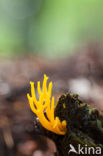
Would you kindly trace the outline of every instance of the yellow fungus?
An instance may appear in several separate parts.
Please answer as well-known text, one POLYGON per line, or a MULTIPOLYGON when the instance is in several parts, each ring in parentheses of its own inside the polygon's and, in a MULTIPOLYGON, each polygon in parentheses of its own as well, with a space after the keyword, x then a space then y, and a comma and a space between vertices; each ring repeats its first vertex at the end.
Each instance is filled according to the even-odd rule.
POLYGON ((64 103, 63 106, 64 110, 66 107, 66 105, 64 103))
POLYGON ((37 100, 35 93, 34 82, 30 82, 31 86, 31 97, 28 93, 27 95, 31 109, 37 116, 42 126, 46 129, 50 131, 60 135, 64 135, 66 132, 66 122, 65 120, 61 122, 59 119, 59 117, 55 117, 54 114, 55 107, 54 106, 54 97, 51 97, 52 91, 52 82, 49 83, 48 90, 47 87, 47 82, 48 78, 44 73, 44 78, 42 88, 42 89, 41 91, 40 85, 40 81, 37 82, 37 88, 39 96, 39 100, 37 100), (46 115, 44 113, 45 111, 46 115))

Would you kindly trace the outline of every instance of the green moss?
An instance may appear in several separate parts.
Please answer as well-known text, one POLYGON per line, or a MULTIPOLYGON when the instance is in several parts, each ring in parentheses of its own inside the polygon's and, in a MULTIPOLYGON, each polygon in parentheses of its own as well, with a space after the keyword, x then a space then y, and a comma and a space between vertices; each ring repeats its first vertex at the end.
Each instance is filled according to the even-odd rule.
MULTIPOLYGON (((58 153, 59 156, 68 156, 68 152, 70 148, 70 144, 71 144, 77 149, 78 144, 80 144, 83 146, 88 145, 86 146, 93 147, 101 146, 103 150, 103 117, 102 113, 95 109, 90 108, 86 103, 83 103, 77 95, 69 94, 69 93, 66 95, 62 95, 59 99, 55 109, 55 116, 58 116, 62 122, 62 120, 67 120, 67 131, 65 135, 63 136, 57 135, 50 132, 44 129, 40 126, 39 127, 40 133, 41 133, 51 138, 55 143, 57 147, 58 153), (63 105, 64 103, 66 108, 63 107, 63 105)), ((73 156, 76 154, 74 153, 70 153, 71 156, 73 156)))

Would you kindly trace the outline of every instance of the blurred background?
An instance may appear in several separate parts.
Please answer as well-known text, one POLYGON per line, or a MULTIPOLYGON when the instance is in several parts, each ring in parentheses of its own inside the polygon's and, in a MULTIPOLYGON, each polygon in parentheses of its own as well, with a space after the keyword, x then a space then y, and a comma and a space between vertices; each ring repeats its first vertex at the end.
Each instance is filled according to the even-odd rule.
POLYGON ((53 93, 56 102, 59 96, 68 92, 76 93, 80 95, 81 99, 90 104, 91 107, 95 107, 102 111, 103 111, 103 0, 73 0, 54 0, 50 1, 46 0, 20 0, 22 1, 14 0, 0 0, 0 156, 53 156, 56 151, 56 147, 52 141, 36 133, 34 124, 35 120, 35 115, 31 112, 26 95, 30 90, 29 80, 33 81, 36 83, 39 79, 42 83, 44 72, 53 82, 53 93))

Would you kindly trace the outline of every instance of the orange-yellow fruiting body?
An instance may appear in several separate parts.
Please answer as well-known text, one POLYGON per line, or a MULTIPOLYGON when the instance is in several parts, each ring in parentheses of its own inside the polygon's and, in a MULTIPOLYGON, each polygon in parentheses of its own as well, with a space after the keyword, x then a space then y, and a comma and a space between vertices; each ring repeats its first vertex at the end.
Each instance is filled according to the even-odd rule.
POLYGON ((55 110, 54 103, 54 97, 51 97, 52 89, 52 82, 49 83, 48 90, 47 87, 47 82, 48 78, 44 73, 44 77, 42 89, 41 91, 40 85, 40 81, 39 80, 37 84, 37 88, 39 95, 39 100, 37 100, 35 93, 34 82, 30 82, 31 86, 31 97, 28 93, 27 95, 31 109, 37 116, 38 117, 41 124, 44 128, 55 133, 60 135, 64 135, 66 132, 66 122, 65 120, 61 122, 59 119, 59 117, 55 117, 54 114, 54 108, 55 110), (46 115, 45 117, 44 112, 45 110, 46 115), (47 115, 47 119, 46 117, 47 115))

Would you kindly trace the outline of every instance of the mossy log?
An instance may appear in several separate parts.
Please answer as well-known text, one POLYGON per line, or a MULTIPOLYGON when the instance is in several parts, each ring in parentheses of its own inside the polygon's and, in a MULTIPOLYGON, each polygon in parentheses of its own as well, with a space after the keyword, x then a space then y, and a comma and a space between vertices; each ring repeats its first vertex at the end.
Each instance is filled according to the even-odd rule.
MULTIPOLYGON (((90 108, 90 106, 85 103, 82 102, 78 96, 79 95, 76 95, 68 93, 67 95, 62 95, 59 99, 56 106, 55 111, 55 116, 57 116, 59 117, 61 121, 66 120, 67 124, 67 130, 65 135, 57 135, 53 133, 48 131, 42 127, 38 120, 35 126, 38 131, 41 134, 45 135, 51 139, 55 142, 57 149, 57 153, 54 155, 57 156, 69 156, 67 155, 73 156, 78 155, 72 152, 69 155, 68 153, 70 149, 70 144, 71 144, 75 147, 76 151, 79 143, 81 146, 94 147, 96 150, 96 147, 101 147, 102 152, 103 154, 103 115, 101 112, 94 108, 90 108)), ((92 154, 87 154, 82 154, 84 155, 88 156, 87 155, 91 156, 92 154)), ((97 156, 97 154, 93 154, 93 155, 97 156)), ((83 155, 81 154, 79 154, 79 155, 83 155)), ((102 153, 101 156, 103 155, 102 153)))

